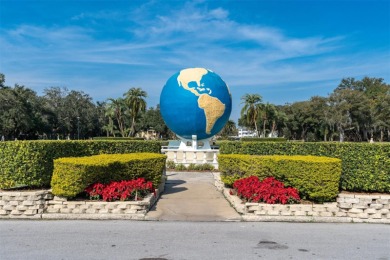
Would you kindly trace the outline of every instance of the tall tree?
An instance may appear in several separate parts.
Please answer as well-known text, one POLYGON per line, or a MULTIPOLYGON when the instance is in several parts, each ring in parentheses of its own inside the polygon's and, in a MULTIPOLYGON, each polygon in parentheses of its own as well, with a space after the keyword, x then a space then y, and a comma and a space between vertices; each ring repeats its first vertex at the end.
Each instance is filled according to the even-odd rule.
POLYGON ((41 104, 40 99, 33 90, 16 84, 13 88, 9 87, 5 87, 0 88, 0 112, 0 129, 1 135, 7 136, 10 138, 34 138, 38 130, 41 130, 42 126, 41 113, 41 104))
POLYGON ((326 141, 328 140, 330 135, 331 135, 331 130, 329 130, 334 128, 328 125, 330 125, 331 124, 329 120, 330 112, 329 114, 329 109, 328 98, 317 96, 313 96, 310 100, 310 104, 312 113, 313 113, 317 120, 315 121, 316 125, 314 126, 312 130, 318 140, 322 140, 326 141))
POLYGON ((339 90, 343 90, 347 89, 352 90, 363 92, 369 99, 376 99, 377 97, 387 93, 389 91, 390 85, 385 83, 383 78, 375 78, 365 77, 361 80, 356 80, 353 78, 346 78, 342 79, 339 85, 336 89, 336 91, 339 90))
POLYGON ((349 111, 352 123, 351 126, 354 131, 350 132, 354 135, 349 137, 350 140, 363 140, 367 141, 375 136, 375 134, 379 129, 380 135, 380 140, 383 140, 386 125, 382 119, 381 114, 382 107, 380 103, 386 100, 386 96, 390 95, 390 85, 385 83, 382 78, 375 78, 365 77, 360 80, 356 80, 353 78, 348 78, 342 79, 339 85, 331 96, 342 95, 351 107, 349 111))
POLYGON ((120 98, 115 99, 111 98, 108 99, 109 102, 107 104, 107 110, 112 110, 114 113, 117 123, 120 133, 124 138, 126 136, 125 127, 125 104, 124 99, 120 98))
POLYGON ((232 136, 236 136, 238 135, 238 131, 235 122, 232 120, 228 120, 224 127, 223 128, 219 133, 219 135, 226 138, 227 137, 232 136))
POLYGON ((140 88, 131 88, 131 89, 127 91, 124 95, 125 99, 125 102, 129 109, 129 113, 131 118, 131 128, 129 134, 129 136, 135 136, 136 132, 136 120, 140 113, 145 112, 147 104, 146 103, 145 98, 147 97, 147 93, 143 90, 140 88))
POLYGON ((270 132, 271 137, 277 137, 279 134, 279 127, 282 127, 286 125, 287 115, 281 109, 279 106, 274 106, 273 104, 272 110, 270 110, 269 120, 271 121, 270 132))
MULTIPOLYGON (((268 103, 263 104, 259 104, 257 105, 259 116, 258 120, 262 123, 263 127, 263 130, 261 135, 262 137, 266 137, 266 126, 274 119, 272 118, 276 116, 276 108, 274 105, 267 102, 268 103)), ((272 131, 270 126, 270 132, 272 131)))
POLYGON ((374 122, 373 124, 374 128, 379 130, 379 141, 382 142, 384 141, 385 132, 387 131, 388 140, 390 141, 390 91, 389 94, 380 96, 375 104, 373 108, 373 112, 374 122))
POLYGON ((329 96, 330 109, 333 121, 335 124, 339 134, 339 142, 343 142, 345 138, 345 131, 353 128, 353 118, 351 113, 352 111, 352 107, 353 103, 349 102, 355 93, 355 91, 350 89, 343 89, 341 90, 336 90, 329 96))
POLYGON ((64 99, 65 113, 66 118, 67 126, 65 130, 69 137, 73 136, 73 140, 74 139, 84 138, 93 136, 99 132, 98 122, 98 116, 96 106, 92 101, 92 98, 87 94, 81 91, 72 90, 68 94, 64 99))
POLYGON ((96 104, 96 111, 97 115, 96 122, 95 122, 98 127, 97 132, 97 136, 102 136, 102 134, 106 133, 108 138, 109 137, 110 133, 105 130, 107 129, 104 129, 108 122, 108 120, 105 115, 105 110, 106 102, 97 101, 96 104))
POLYGON ((58 138, 82 139, 96 135, 98 135, 101 127, 99 123, 97 107, 90 96, 82 91, 68 90, 67 88, 51 87, 44 90, 45 94, 43 98, 45 111, 47 112, 46 120, 51 130, 49 132, 58 138))
POLYGON ((258 134, 258 130, 257 123, 259 116, 260 108, 262 104, 262 97, 258 94, 246 94, 241 98, 242 102, 241 104, 245 104, 244 105, 241 111, 241 117, 245 117, 246 119, 247 124, 254 127, 257 136, 258 134))
POLYGON ((51 87, 44 90, 44 108, 47 113, 46 121, 50 128, 49 133, 49 139, 51 135, 57 138, 66 131, 66 125, 71 124, 67 121, 69 120, 65 114, 66 106, 65 108, 64 102, 65 98, 68 93, 68 89, 66 88, 55 87, 51 87))
POLYGON ((5 75, 2 73, 0 73, 0 88, 4 88, 5 86, 5 75))
POLYGON ((316 140, 315 132, 318 126, 319 122, 318 110, 314 107, 312 101, 300 101, 292 104, 288 104, 284 106, 284 110, 287 115, 288 119, 286 123, 287 125, 287 131, 284 133, 294 139, 300 139, 304 141, 312 141, 316 140))
POLYGON ((138 125, 141 130, 145 131, 149 131, 147 130, 153 129, 157 132, 157 136, 160 137, 160 136, 167 137, 168 135, 168 128, 165 123, 161 115, 160 108, 158 104, 155 108, 152 107, 147 110, 141 115, 141 119, 138 125))

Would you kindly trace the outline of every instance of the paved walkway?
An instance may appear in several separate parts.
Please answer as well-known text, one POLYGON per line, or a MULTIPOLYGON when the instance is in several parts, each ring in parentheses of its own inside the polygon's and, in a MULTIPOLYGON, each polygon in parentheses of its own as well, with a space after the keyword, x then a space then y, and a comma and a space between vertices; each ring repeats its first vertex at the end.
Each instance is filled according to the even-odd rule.
POLYGON ((165 190, 156 204, 148 213, 146 217, 147 220, 178 221, 237 221, 242 220, 240 216, 230 205, 221 193, 215 188, 213 174, 210 172, 167 172, 167 180, 165 186, 165 190))

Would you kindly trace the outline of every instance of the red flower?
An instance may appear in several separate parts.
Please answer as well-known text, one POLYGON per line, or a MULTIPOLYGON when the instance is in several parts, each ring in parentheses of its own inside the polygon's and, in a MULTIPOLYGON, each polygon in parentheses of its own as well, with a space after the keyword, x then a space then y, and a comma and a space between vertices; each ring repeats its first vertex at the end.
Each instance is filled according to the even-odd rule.
POLYGON ((263 202, 271 204, 279 203, 284 204, 288 203, 292 203, 300 200, 299 194, 297 189, 289 187, 286 188, 282 182, 280 182, 273 177, 269 177, 261 181, 256 176, 252 176, 247 178, 241 179, 234 182, 233 187, 239 197, 246 201, 251 202, 263 202))
POLYGON ((122 181, 118 182, 112 182, 106 185, 98 183, 93 184, 86 188, 85 191, 89 195, 91 199, 101 199, 101 197, 104 201, 108 201, 123 200, 121 201, 130 200, 142 200, 143 197, 149 193, 154 191, 152 182, 146 182, 144 178, 139 178, 135 180, 122 181))

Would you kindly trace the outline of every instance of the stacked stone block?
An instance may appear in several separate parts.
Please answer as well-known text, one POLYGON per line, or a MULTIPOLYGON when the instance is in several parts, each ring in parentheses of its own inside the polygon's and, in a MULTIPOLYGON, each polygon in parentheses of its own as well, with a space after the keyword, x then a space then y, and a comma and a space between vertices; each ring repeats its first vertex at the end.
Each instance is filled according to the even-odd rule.
POLYGON ((390 195, 384 195, 382 194, 378 195, 346 194, 340 194, 337 199, 337 203, 339 208, 339 216, 348 217, 352 218, 352 221, 357 222, 382 222, 379 220, 385 219, 390 221, 390 195))
POLYGON ((295 216, 300 217, 304 216, 317 217, 331 217, 336 216, 338 210, 337 203, 311 204, 297 204, 287 205, 275 204, 253 203, 245 203, 245 215, 266 216, 295 216))
MULTIPOLYGON (((227 199, 237 208, 241 208, 244 204, 244 209, 242 212, 244 220, 253 221, 308 221, 331 222, 360 222, 383 223, 390 223, 390 195, 377 195, 345 194, 341 193, 337 198, 337 202, 320 204, 298 204, 286 205, 276 204, 254 203, 244 203, 240 205, 231 198, 227 199)), ((231 195, 225 191, 225 196, 238 197, 231 195)))
POLYGON ((151 194, 141 201, 117 201, 113 202, 91 201, 69 201, 65 198, 53 196, 50 190, 32 191, 19 191, 15 192, 9 191, 0 191, 0 218, 26 218, 63 219, 144 219, 146 214, 155 203, 161 193, 164 189, 165 181, 165 177, 163 177, 158 189, 155 190, 155 194, 151 194))
POLYGON ((338 195, 337 202, 318 204, 290 204, 286 205, 276 204, 254 203, 243 203, 239 197, 230 194, 230 189, 225 187, 220 177, 220 173, 214 173, 215 187, 223 193, 225 197, 236 210, 241 214, 244 221, 279 221, 312 222, 360 222, 383 223, 390 223, 390 194, 381 194, 377 195, 371 194, 349 194, 341 193, 338 195))
POLYGON ((64 198, 56 197, 52 200, 47 202, 47 206, 46 213, 51 214, 55 213, 60 214, 146 214, 149 209, 152 195, 142 201, 116 201, 112 202, 94 201, 68 201, 64 198))
POLYGON ((0 192, 0 218, 40 218, 46 207, 46 202, 52 199, 53 195, 49 191, 45 190, 39 191, 26 191, 20 192, 6 191, 0 192))

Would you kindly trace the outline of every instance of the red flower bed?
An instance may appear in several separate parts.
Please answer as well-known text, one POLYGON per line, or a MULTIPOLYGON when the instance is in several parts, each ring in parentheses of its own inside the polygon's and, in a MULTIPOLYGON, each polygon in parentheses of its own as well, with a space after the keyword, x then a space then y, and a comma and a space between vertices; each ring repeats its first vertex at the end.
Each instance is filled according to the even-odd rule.
POLYGON ((298 202, 300 199, 297 189, 290 187, 284 187, 284 184, 272 177, 268 177, 261 182, 257 176, 253 176, 235 181, 233 185, 234 190, 230 192, 232 194, 235 192, 240 198, 247 202, 263 202, 271 204, 280 203, 282 204, 298 202))
POLYGON ((108 184, 95 183, 89 186, 84 191, 89 195, 90 199, 97 200, 112 201, 119 200, 123 201, 134 200, 142 200, 144 196, 154 191, 152 182, 146 182, 144 178, 139 178, 135 180, 112 182, 108 184))

